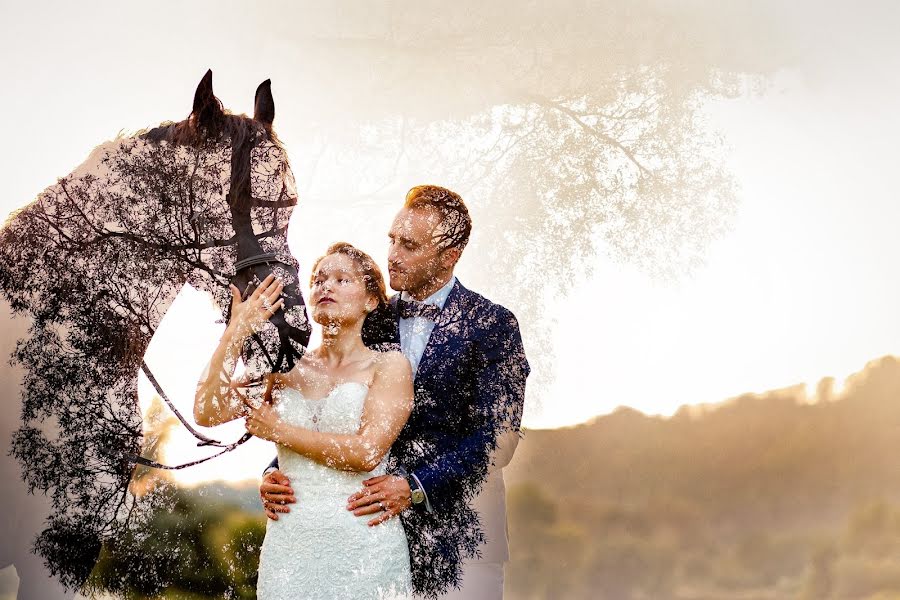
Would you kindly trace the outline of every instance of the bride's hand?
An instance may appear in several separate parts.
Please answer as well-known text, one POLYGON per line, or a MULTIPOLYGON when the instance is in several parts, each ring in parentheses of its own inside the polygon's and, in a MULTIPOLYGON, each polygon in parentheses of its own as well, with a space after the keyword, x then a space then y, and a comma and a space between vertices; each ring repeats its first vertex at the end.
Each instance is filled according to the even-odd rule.
POLYGON ((279 442, 277 433, 281 420, 274 406, 269 403, 263 403, 259 408, 255 408, 250 405, 245 403, 247 407, 245 410, 246 415, 245 426, 247 431, 256 437, 274 442, 279 442))
POLYGON ((233 283, 229 286, 232 294, 231 315, 231 324, 244 335, 248 335, 257 331, 262 327, 264 323, 282 307, 283 299, 280 295, 284 287, 283 281, 275 278, 274 274, 269 274, 257 287, 246 300, 242 301, 240 291, 233 283))

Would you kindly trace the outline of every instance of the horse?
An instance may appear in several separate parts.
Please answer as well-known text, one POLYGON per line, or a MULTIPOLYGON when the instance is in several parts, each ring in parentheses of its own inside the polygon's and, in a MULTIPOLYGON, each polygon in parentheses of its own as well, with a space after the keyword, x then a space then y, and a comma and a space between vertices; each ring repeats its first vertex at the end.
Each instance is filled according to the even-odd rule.
MULTIPOLYGON (((11 214, 0 230, 0 298, 9 316, 4 350, 11 355, 8 369, 0 372, 4 407, 19 406, 20 424, 10 435, 10 451, 3 464, 3 501, 11 543, 0 553, 0 568, 15 565, 20 578, 19 599, 65 598, 85 583, 105 539, 119 534, 146 513, 147 503, 129 492, 128 485, 137 464, 169 468, 140 456, 142 429, 137 397, 138 372, 144 372, 164 399, 166 395, 142 358, 157 327, 185 283, 209 294, 229 320, 231 282, 247 294, 272 272, 284 281, 284 306, 243 347, 247 397, 259 397, 258 383, 267 372, 288 372, 305 351, 311 330, 299 284, 298 265, 287 244, 287 227, 298 196, 285 150, 272 129, 275 112, 270 79, 256 88, 253 117, 229 113, 214 94, 211 69, 199 80, 189 117, 100 144, 83 164, 39 194, 35 200, 11 214), (34 568, 38 556, 46 569, 34 568)), ((183 420, 203 445, 227 450, 235 446, 205 437, 183 420)), ((234 385, 223 376, 223 385, 234 392, 234 385)))

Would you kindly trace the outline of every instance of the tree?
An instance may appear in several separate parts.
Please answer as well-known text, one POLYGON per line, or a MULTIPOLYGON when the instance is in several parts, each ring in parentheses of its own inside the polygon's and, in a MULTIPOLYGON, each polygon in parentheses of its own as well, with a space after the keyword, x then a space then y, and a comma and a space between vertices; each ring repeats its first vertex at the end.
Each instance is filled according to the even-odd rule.
MULTIPOLYGON (((705 124, 704 109, 709 101, 737 96, 761 85, 766 74, 789 60, 790 48, 774 27, 775 5, 676 4, 653 1, 522 3, 509 0, 488 5, 465 1, 447 12, 425 2, 414 7, 386 1, 360 17, 343 2, 330 11, 285 7, 303 13, 304 19, 290 20, 292 44, 278 48, 296 63, 298 79, 317 81, 327 68, 329 85, 317 90, 306 111, 317 116, 304 126, 304 140, 338 139, 330 145, 355 186, 397 204, 409 186, 437 176, 466 199, 476 220, 475 234, 467 256, 477 257, 476 285, 516 310, 532 348, 550 335, 545 303, 591 275, 593 264, 605 259, 629 263, 657 277, 674 278, 701 265, 709 243, 727 231, 736 210, 735 183, 724 162, 725 142, 705 124)), ((542 352, 531 385, 549 381, 550 354, 542 352)), ((316 141, 310 150, 319 165, 329 145, 316 141)), ((315 165, 302 178, 313 180, 315 165)))

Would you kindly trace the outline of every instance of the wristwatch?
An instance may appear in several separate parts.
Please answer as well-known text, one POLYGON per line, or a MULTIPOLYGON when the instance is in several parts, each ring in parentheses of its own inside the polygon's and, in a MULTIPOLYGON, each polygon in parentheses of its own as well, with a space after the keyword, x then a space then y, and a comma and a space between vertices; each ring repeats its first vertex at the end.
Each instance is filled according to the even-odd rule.
POLYGON ((411 499, 412 503, 417 505, 422 503, 425 499, 425 494, 415 479, 411 476, 406 479, 409 483, 411 492, 411 499))
POLYGON ((398 469, 398 474, 407 480, 410 490, 411 500, 413 504, 417 505, 423 503, 426 498, 425 494, 415 476, 410 474, 401 466, 398 469))

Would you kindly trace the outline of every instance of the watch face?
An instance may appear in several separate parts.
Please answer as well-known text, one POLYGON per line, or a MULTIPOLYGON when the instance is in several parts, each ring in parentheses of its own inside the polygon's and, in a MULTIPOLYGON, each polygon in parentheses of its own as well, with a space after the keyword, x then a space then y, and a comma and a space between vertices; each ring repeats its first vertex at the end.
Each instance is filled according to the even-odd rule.
POLYGON ((424 499, 424 492, 417 489, 412 492, 411 497, 413 503, 417 504, 421 503, 424 499))

